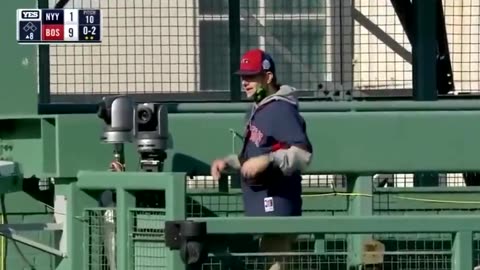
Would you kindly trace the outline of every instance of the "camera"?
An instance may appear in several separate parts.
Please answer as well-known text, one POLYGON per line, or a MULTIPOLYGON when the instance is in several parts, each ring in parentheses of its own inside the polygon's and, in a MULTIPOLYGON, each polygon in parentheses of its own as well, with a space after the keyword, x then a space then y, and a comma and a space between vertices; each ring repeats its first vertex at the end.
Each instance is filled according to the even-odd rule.
POLYGON ((168 110, 166 106, 158 103, 143 103, 136 106, 135 119, 135 125, 134 134, 137 146, 137 149, 140 155, 140 161, 141 169, 145 171, 162 171, 163 163, 167 157, 166 150, 168 146, 168 110))
POLYGON ((118 144, 128 142, 132 142, 133 138, 134 118, 133 116, 135 107, 134 102, 129 98, 125 96, 116 96, 112 97, 104 97, 98 106, 97 116, 103 120, 105 124, 101 140, 106 143, 118 144))

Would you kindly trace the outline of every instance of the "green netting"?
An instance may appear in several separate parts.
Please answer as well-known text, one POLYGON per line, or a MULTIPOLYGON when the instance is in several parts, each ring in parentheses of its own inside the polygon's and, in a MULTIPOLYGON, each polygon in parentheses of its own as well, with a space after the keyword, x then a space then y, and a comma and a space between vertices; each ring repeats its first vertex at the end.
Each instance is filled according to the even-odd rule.
MULTIPOLYGON (((130 257, 128 269, 142 270, 167 268, 163 228, 165 219, 165 211, 158 209, 148 209, 136 208, 129 211, 129 221, 128 241, 130 257)), ((94 209, 86 209, 84 213, 86 218, 85 226, 87 243, 87 269, 92 270, 115 270, 116 246, 122 243, 117 243, 115 235, 115 209, 110 209, 96 208, 94 209)))
MULTIPOLYGON (((280 82, 294 85, 299 89, 321 96, 336 92, 340 97, 350 91, 360 92, 364 95, 410 95, 412 87, 412 46, 391 1, 374 1, 366 0, 352 1, 304 0, 300 1, 278 0, 257 0, 239 1, 239 7, 226 0, 173 1, 131 0, 104 1, 82 0, 70 0, 65 8, 92 8, 101 9, 103 14, 103 43, 98 45, 72 45, 50 46, 50 78, 52 94, 67 100, 67 96, 80 95, 76 101, 86 102, 91 95, 95 101, 102 95, 122 93, 135 94, 185 94, 192 97, 214 92, 226 92, 230 91, 231 61, 231 51, 238 47, 241 52, 254 47, 264 48, 272 53, 277 62, 280 82), (231 44, 230 39, 231 35, 239 35, 239 43, 231 44), (231 14, 240 15, 240 22, 232 21, 231 14)), ((477 19, 480 14, 480 5, 474 1, 462 1, 442 0, 450 55, 456 92, 478 92, 480 82, 477 70, 479 59, 479 32, 477 19)), ((49 0, 49 7, 53 7, 57 1, 49 0)))
POLYGON ((129 231, 130 259, 131 257, 129 269, 140 270, 163 269, 167 269, 166 253, 167 249, 164 242, 164 232, 165 210, 161 209, 149 209, 138 208, 130 210, 129 231))
POLYGON ((86 208, 84 211, 85 223, 86 249, 87 254, 86 255, 87 262, 86 269, 91 270, 111 270, 116 269, 115 258, 116 237, 115 236, 116 229, 115 228, 115 209, 103 208, 86 208))
MULTIPOLYGON (((292 250, 285 252, 259 252, 255 249, 248 252, 232 252, 228 254, 220 252, 211 255, 208 260, 203 266, 204 270, 236 269, 273 270, 280 266, 282 270, 312 269, 341 270, 353 269, 352 265, 356 269, 393 270, 410 270, 414 269, 431 270, 446 270, 452 269, 452 240, 451 235, 424 235, 416 234, 402 235, 397 234, 393 235, 376 235, 370 236, 364 235, 326 235, 322 236, 306 235, 299 236, 296 242, 292 246, 292 250), (370 248, 372 246, 358 244, 358 239, 362 239, 366 243, 367 239, 377 240, 384 246, 380 249, 370 248)), ((230 243, 229 249, 239 249, 230 243)))
MULTIPOLYGON (((451 174, 451 179, 446 183, 447 175, 440 175, 440 182, 435 191, 425 192, 417 192, 413 184, 413 176, 406 182, 406 174, 395 176, 391 174, 379 174, 372 178, 373 194, 354 192, 347 192, 346 185, 346 175, 304 175, 302 184, 303 188, 303 215, 344 215, 348 213, 348 201, 355 198, 371 198, 373 215, 436 214, 455 214, 476 213, 480 212, 480 200, 475 192, 466 193, 460 189, 465 186, 462 177, 457 174, 451 174), (383 185, 385 177, 392 177, 394 185, 383 185)), ((219 181, 214 181, 210 176, 197 176, 192 178, 187 178, 187 191, 188 195, 186 203, 187 217, 218 217, 243 216, 243 204, 239 180, 232 177, 219 181)))
MULTIPOLYGON (((480 233, 474 233, 473 236, 473 254, 474 266, 480 266, 480 237, 480 233)), ((476 270, 480 269, 480 267, 478 269, 474 269, 476 270)))

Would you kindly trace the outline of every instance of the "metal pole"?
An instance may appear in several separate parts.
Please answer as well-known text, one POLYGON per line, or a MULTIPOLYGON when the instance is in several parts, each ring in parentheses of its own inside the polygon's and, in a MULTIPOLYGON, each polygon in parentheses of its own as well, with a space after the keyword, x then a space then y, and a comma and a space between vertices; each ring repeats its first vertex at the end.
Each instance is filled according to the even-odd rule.
MULTIPOLYGON (((417 101, 434 101, 438 99, 436 81, 436 59, 437 55, 436 32, 436 2, 441 0, 413 0, 413 22, 414 35, 412 41, 413 71, 413 98, 417 101)), ((439 175, 435 172, 428 173, 414 174, 414 186, 438 186, 439 182, 439 175)))
POLYGON ((230 58, 230 69, 231 73, 230 78, 230 101, 241 101, 241 96, 240 77, 232 73, 238 69, 240 61, 241 52, 240 51, 240 0, 229 0, 229 36, 230 58))
POLYGON ((415 100, 428 101, 437 100, 436 69, 437 46, 436 43, 436 2, 441 0, 413 0, 413 6, 414 22, 413 26, 414 30, 414 35, 412 48, 413 64, 413 96, 415 100))
MULTIPOLYGON (((39 72, 38 76, 39 84, 38 103, 42 104, 46 104, 50 103, 50 71, 50 49, 49 45, 39 45, 38 48, 39 58, 38 56, 39 66, 39 72)), ((48 8, 48 0, 38 0, 38 8, 48 8)))

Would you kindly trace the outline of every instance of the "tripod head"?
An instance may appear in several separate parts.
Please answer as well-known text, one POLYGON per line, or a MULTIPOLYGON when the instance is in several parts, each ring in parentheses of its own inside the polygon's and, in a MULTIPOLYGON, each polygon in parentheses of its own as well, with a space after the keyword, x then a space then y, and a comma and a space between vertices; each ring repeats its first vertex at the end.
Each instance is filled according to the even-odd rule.
POLYGON ((136 113, 134 134, 138 151, 140 155, 140 166, 143 171, 161 171, 163 167, 163 163, 167 156, 166 152, 168 140, 168 111, 166 106, 158 103, 143 103, 136 106, 136 113))

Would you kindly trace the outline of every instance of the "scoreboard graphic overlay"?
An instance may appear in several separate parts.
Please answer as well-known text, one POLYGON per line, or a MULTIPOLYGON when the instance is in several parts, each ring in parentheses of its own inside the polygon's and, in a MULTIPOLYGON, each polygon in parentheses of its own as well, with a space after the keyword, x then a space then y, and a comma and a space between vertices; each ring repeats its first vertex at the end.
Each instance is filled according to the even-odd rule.
POLYGON ((102 17, 101 10, 91 9, 19 9, 17 12, 17 42, 21 44, 37 44, 60 43, 100 43, 102 39, 102 17))

